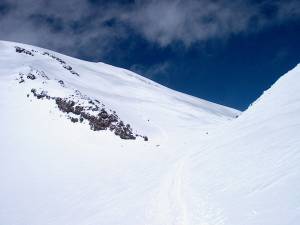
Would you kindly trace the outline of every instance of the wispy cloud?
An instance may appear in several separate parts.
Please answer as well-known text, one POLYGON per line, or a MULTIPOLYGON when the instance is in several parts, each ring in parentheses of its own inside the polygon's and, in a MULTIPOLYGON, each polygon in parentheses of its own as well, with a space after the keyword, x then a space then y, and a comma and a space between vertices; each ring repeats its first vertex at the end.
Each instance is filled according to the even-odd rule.
POLYGON ((177 43, 182 43, 187 47, 195 43, 217 38, 222 39, 235 34, 253 32, 257 32, 265 27, 283 23, 288 20, 295 20, 300 18, 300 2, 296 0, 287 0, 283 1, 277 0, 256 1, 252 0, 171 0, 139 0, 128 3, 105 1, 94 3, 98 1, 78 0, 51 1, 45 0, 3 0, 0 4, 0 39, 18 41, 51 48, 75 55, 79 52, 85 52, 91 54, 107 54, 117 41, 129 38, 132 31, 148 41, 164 47, 177 43))
POLYGON ((188 46, 193 43, 199 41, 204 41, 213 38, 225 38, 233 34, 258 31, 266 26, 270 26, 293 19, 299 19, 300 15, 300 2, 295 0, 279 1, 256 1, 234 0, 196 0, 176 1, 166 0, 164 1, 156 0, 150 1, 139 1, 133 6, 132 10, 126 13, 122 18, 147 39, 158 43, 162 46, 168 45, 174 42, 182 42, 188 46))
POLYGON ((135 64, 131 66, 130 70, 134 71, 137 73, 138 73, 142 74, 151 79, 154 79, 158 77, 156 76, 164 76, 168 75, 168 72, 171 66, 168 62, 163 62, 161 63, 160 63, 149 66, 146 67, 140 64, 135 64))
POLYGON ((123 32, 123 28, 116 25, 112 26, 107 25, 107 21, 114 19, 116 14, 113 7, 101 6, 94 7, 88 1, 80 0, 52 1, 42 0, 7 0, 2 2, 0 12, 3 16, 0 16, 0 39, 17 41, 54 49, 70 54, 75 55, 79 52, 91 52, 91 54, 100 53, 106 51, 109 45, 116 39, 126 36, 126 32, 123 32))

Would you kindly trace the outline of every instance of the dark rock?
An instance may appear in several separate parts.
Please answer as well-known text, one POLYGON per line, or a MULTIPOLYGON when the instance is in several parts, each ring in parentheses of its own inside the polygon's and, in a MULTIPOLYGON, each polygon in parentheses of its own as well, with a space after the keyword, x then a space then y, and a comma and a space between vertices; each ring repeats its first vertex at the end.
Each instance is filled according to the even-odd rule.
POLYGON ((56 58, 56 60, 62 64, 66 64, 66 62, 59 58, 56 58))
POLYGON ((92 111, 98 111, 99 109, 99 108, 96 104, 95 106, 90 108, 92 111))
POLYGON ((72 70, 72 67, 67 65, 64 65, 63 67, 68 70, 72 70))
POLYGON ((31 89, 31 91, 33 94, 37 99, 41 99, 45 97, 47 97, 47 96, 46 92, 42 91, 41 93, 37 93, 36 89, 31 89))
POLYGON ((101 109, 101 111, 98 115, 103 119, 109 118, 107 117, 109 116, 108 113, 104 110, 106 109, 101 109))
POLYGON ((119 121, 118 126, 123 127, 124 125, 123 121, 121 121, 123 120, 119 121))
POLYGON ((71 117, 71 119, 70 117, 71 122, 76 123, 78 122, 78 119, 76 118, 71 117))
POLYGON ((114 113, 115 114, 110 114, 108 118, 109 118, 110 122, 117 122, 118 120, 118 116, 114 113))
POLYGON ((59 80, 58 83, 62 86, 64 87, 64 81, 63 80, 59 80))
POLYGON ((23 53, 29 55, 34 56, 34 54, 32 52, 20 47, 16 46, 15 48, 17 53, 23 53))
POLYGON ((80 115, 83 116, 81 117, 87 120, 90 120, 92 117, 89 113, 83 112, 82 111, 80 115))
POLYGON ((84 107, 80 106, 75 106, 74 114, 79 115, 81 114, 84 109, 84 107))
POLYGON ((56 98, 56 103, 59 109, 63 112, 70 113, 70 112, 74 112, 74 108, 75 102, 71 100, 61 99, 63 98, 56 98))
POLYGON ((35 80, 36 78, 36 76, 30 73, 27 75, 27 79, 35 80))
POLYGON ((103 120, 103 119, 92 116, 90 119, 90 123, 89 123, 92 130, 96 131, 99 130, 105 130, 109 127, 110 123, 108 120, 103 120))
POLYGON ((136 139, 136 138, 132 132, 132 129, 131 129, 129 124, 128 124, 125 126, 123 122, 124 121, 120 121, 116 126, 115 131, 115 135, 120 136, 121 139, 136 139))
MULTIPOLYGON (((76 102, 69 98, 53 97, 49 96, 45 91, 38 93, 36 89, 32 89, 31 91, 36 98, 41 99, 39 98, 53 99, 58 107, 59 110, 65 113, 72 113, 81 117, 78 118, 80 119, 69 116, 67 117, 72 121, 70 122, 76 123, 80 121, 81 123, 85 120, 87 120, 89 124, 91 130, 96 131, 109 129, 109 130, 122 139, 128 140, 130 139, 134 140, 137 137, 142 137, 146 141, 148 141, 148 137, 139 135, 138 134, 134 134, 129 123, 125 125, 123 121, 119 119, 115 111, 112 113, 108 113, 108 111, 103 108, 100 110, 98 106, 91 100, 89 100, 89 104, 93 106, 85 107, 81 105, 76 105, 76 102), (96 110, 99 114, 92 113, 91 115, 90 112, 96 110)), ((109 112, 113 112, 110 109, 109 112)))
POLYGON ((79 76, 79 73, 76 72, 72 70, 70 70, 71 73, 77 76, 79 76))
POLYGON ((116 129, 116 125, 111 124, 109 128, 110 131, 112 131, 116 129))

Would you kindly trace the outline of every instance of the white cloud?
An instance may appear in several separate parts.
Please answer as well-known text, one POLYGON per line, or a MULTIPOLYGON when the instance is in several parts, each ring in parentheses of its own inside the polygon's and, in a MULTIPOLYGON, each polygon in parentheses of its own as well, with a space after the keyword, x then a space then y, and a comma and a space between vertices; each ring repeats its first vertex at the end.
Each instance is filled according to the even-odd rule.
POLYGON ((177 41, 182 42, 187 46, 198 41, 204 41, 213 38, 225 38, 233 34, 244 32, 251 32, 256 31, 268 26, 283 22, 290 19, 299 19, 300 15, 300 2, 295 0, 289 1, 263 1, 260 3, 254 3, 254 1, 228 0, 200 0, 202 1, 194 0, 176 1, 166 0, 164 1, 156 0, 150 1, 140 1, 128 12, 123 15, 122 19, 130 24, 135 30, 141 34, 147 39, 159 43, 162 47, 177 41), (267 17, 263 9, 273 10, 273 16, 267 17))
POLYGON ((300 18, 300 3, 296 0, 274 1, 220 0, 138 0, 133 3, 125 4, 110 1, 102 4, 92 5, 86 0, 66 0, 62 1, 34 0, 4 0, 1 5, 11 5, 0 17, 0 39, 18 41, 50 48, 74 55, 79 51, 84 51, 88 53, 107 54, 116 41, 123 40, 129 37, 132 30, 150 42, 158 44, 163 47, 178 42, 188 46, 194 43, 217 38, 223 39, 235 34, 259 31, 265 27, 291 20, 296 20, 300 18), (59 25, 60 30, 54 27, 59 25))
POLYGON ((167 76, 168 74, 168 72, 171 66, 168 62, 161 62, 163 63, 159 63, 149 66, 146 67, 140 64, 136 64, 131 66, 130 70, 134 71, 137 73, 142 74, 151 79, 153 79, 157 77, 158 76, 167 76))

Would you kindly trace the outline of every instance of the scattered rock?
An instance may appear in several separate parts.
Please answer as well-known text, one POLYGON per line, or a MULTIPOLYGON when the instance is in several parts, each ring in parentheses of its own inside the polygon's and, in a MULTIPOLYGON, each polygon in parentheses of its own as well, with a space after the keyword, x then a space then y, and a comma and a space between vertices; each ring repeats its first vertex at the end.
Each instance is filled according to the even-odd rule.
POLYGON ((32 52, 20 47, 16 46, 15 47, 17 53, 21 53, 29 55, 34 56, 34 54, 32 52))
POLYGON ((42 93, 37 93, 36 89, 31 89, 31 91, 36 98, 38 99, 42 99, 46 97, 48 98, 46 99, 50 99, 50 95, 49 97, 45 91, 40 92, 42 93))
POLYGON ((36 79, 36 76, 30 73, 27 75, 28 80, 29 79, 34 80, 36 79))
MULTIPOLYGON (((83 123, 85 119, 89 125, 91 130, 97 131, 102 130, 109 130, 122 139, 136 139, 136 137, 140 137, 144 139, 144 141, 148 141, 148 137, 133 133, 131 126, 128 124, 125 125, 123 121, 119 119, 119 118, 115 111, 105 109, 105 105, 101 103, 97 100, 91 100, 88 96, 81 94, 81 92, 75 89, 75 94, 65 98, 57 97, 52 97, 45 91, 38 91, 34 88, 30 91, 36 99, 41 99, 54 100, 59 110, 67 114, 73 114, 79 116, 79 119, 71 116, 66 116, 74 123, 80 122, 83 123), (82 106, 77 99, 75 103, 74 98, 78 98, 82 101, 86 101, 82 106), (89 103, 86 105, 87 101, 89 103)), ((34 80, 40 77, 50 80, 49 79, 46 74, 42 71, 31 68, 30 72, 26 75, 22 73, 19 73, 19 83, 25 82, 24 76, 25 77, 30 80, 34 80)), ((79 76, 79 74, 73 71, 72 67, 67 65, 64 61, 53 55, 47 52, 42 53, 56 60, 62 64, 64 68, 70 71, 71 73, 79 76)), ((33 55, 32 52, 38 52, 36 51, 29 51, 23 48, 15 47, 17 52, 26 54, 33 55)), ((64 87, 64 83, 61 79, 57 82, 64 87)), ((26 97, 31 97, 28 93, 26 97)))
POLYGON ((71 122, 76 123, 78 122, 78 119, 76 118, 70 117, 71 122))
POLYGON ((69 71, 74 75, 79 76, 80 76, 79 73, 76 72, 72 70, 69 71))
POLYGON ((119 118, 115 111, 109 113, 105 108, 101 108, 97 105, 99 101, 95 101, 89 100, 87 105, 83 106, 73 100, 74 95, 68 98, 55 97, 51 97, 44 91, 38 92, 35 88, 30 90, 37 99, 41 99, 45 98, 50 100, 51 99, 55 100, 55 102, 58 107, 58 109, 64 113, 80 116, 79 119, 71 116, 67 117, 72 121, 70 122, 76 123, 80 121, 81 123, 85 120, 88 121, 91 130, 95 131, 104 130, 109 130, 113 132, 122 139, 128 140, 130 139, 134 140, 136 137, 140 137, 144 139, 144 141, 148 141, 148 137, 139 135, 138 134, 134 134, 129 123, 125 125, 123 121, 119 119, 119 118))
POLYGON ((72 67, 67 65, 65 65, 62 67, 68 70, 72 70, 72 67))
POLYGON ((79 76, 79 73, 75 72, 72 68, 71 66, 67 65, 67 63, 63 60, 58 57, 47 52, 43 52, 42 54, 46 56, 48 56, 54 59, 60 63, 63 67, 64 68, 74 75, 79 76))
POLYGON ((64 81, 63 80, 59 80, 58 83, 63 87, 65 87, 64 81))

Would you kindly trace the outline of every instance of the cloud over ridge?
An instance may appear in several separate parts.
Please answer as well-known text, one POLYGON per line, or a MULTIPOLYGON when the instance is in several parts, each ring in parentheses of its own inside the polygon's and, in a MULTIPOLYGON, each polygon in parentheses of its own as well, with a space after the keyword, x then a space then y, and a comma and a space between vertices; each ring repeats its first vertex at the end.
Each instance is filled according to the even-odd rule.
POLYGON ((16 41, 52 48, 76 55, 74 46, 79 51, 88 51, 92 54, 106 53, 115 41, 128 39, 132 32, 143 38, 147 41, 163 47, 177 43, 181 43, 187 47, 195 43, 217 38, 226 38, 232 35, 241 33, 256 32, 265 27, 283 23, 288 20, 300 19, 300 3, 296 0, 290 0, 282 1, 278 0, 272 1, 246 0, 248 1, 235 0, 231 1, 227 0, 187 0, 183 1, 179 0, 117 1, 75 0, 56 1, 38 0, 5 0, 0 3, 0 39, 16 41), (92 46, 97 45, 97 50, 92 46))

